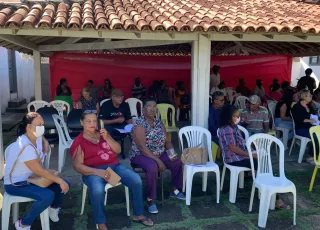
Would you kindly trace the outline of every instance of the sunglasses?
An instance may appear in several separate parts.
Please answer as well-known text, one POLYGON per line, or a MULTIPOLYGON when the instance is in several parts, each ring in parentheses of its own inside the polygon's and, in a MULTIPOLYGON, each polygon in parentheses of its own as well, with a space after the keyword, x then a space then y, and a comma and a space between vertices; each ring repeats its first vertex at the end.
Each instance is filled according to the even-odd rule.
POLYGON ((85 114, 97 114, 97 110, 86 110, 82 113, 85 114))

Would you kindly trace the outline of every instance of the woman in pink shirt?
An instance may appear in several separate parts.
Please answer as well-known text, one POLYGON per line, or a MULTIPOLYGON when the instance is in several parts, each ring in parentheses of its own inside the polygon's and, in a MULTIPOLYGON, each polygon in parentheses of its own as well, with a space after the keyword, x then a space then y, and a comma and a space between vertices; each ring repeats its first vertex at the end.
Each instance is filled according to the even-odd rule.
POLYGON ((99 230, 107 230, 104 204, 105 192, 105 187, 110 176, 106 169, 110 167, 116 173, 121 177, 121 183, 129 188, 132 196, 133 208, 133 221, 148 226, 152 226, 153 224, 152 220, 144 216, 144 211, 142 195, 142 184, 140 176, 127 167, 120 164, 119 163, 117 156, 121 151, 121 147, 109 134, 105 129, 101 129, 99 133, 97 130, 97 124, 98 122, 96 114, 90 112, 88 113, 84 112, 81 117, 81 124, 83 127, 83 132, 76 137, 70 149, 70 152, 74 161, 73 165, 76 171, 82 174, 83 183, 87 185, 90 191, 90 198, 95 221, 99 230))

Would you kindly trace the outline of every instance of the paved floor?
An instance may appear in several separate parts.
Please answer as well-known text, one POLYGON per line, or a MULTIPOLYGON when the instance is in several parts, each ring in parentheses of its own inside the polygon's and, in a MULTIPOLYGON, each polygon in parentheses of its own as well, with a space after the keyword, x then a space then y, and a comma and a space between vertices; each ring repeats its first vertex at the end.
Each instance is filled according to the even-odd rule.
MULTIPOLYGON (((171 229, 175 230, 194 229, 198 230, 203 229, 257 229, 259 200, 256 196, 252 213, 248 213, 249 202, 252 180, 246 179, 244 189, 238 189, 236 204, 232 204, 228 201, 229 187, 229 174, 227 173, 219 205, 216 202, 216 197, 215 174, 209 174, 208 183, 208 188, 206 192, 202 192, 201 187, 201 177, 197 174, 194 179, 193 185, 191 205, 187 207, 183 201, 168 198, 168 193, 170 189, 170 173, 166 171, 164 188, 165 190, 165 202, 162 207, 158 201, 159 214, 151 216, 155 223, 154 227, 148 229, 171 229)), ((267 225, 267 229, 320 229, 320 180, 319 175, 316 179, 315 186, 312 193, 308 192, 308 188, 312 173, 314 167, 305 162, 301 164, 297 164, 298 150, 295 149, 290 157, 286 151, 285 160, 285 170, 288 178, 294 182, 297 188, 298 193, 297 206, 297 226, 292 226, 292 210, 276 211, 270 211, 267 225)), ((84 214, 80 216, 80 210, 82 194, 82 187, 81 178, 78 173, 73 170, 70 158, 68 154, 65 166, 61 175, 71 182, 72 188, 68 194, 63 205, 59 223, 51 223, 51 229, 56 230, 64 230, 68 229, 83 230, 92 230, 96 228, 93 219, 92 210, 88 196, 84 214)), ((126 215, 125 203, 124 188, 120 186, 109 191, 106 209, 109 229, 146 229, 141 225, 132 223, 126 215)), ((9 143, 15 140, 15 130, 4 134, 5 139, 4 143, 9 143)), ((57 146, 52 151, 51 168, 57 168, 57 146)), ((20 217, 27 211, 30 204, 20 204, 20 217)), ((281 197, 289 204, 291 204, 292 194, 286 194, 281 197)), ((37 220, 32 227, 33 230, 41 230, 40 220, 37 220)), ((125 147, 126 156, 130 148, 130 144, 127 140, 125 147)), ((129 166, 129 159, 124 160, 120 159, 121 163, 129 166)), ((273 156, 274 168, 277 168, 276 156, 273 156)), ((173 138, 173 144, 177 144, 177 137, 174 133, 173 138)), ((0 192, 3 193, 3 187, 0 183, 0 192)), ((160 186, 158 186, 158 195, 160 196, 160 186)), ((9 229, 14 230, 14 226, 12 224, 9 229)), ((217 162, 222 165, 221 159, 217 162)), ((144 180, 144 175, 141 175, 144 180)))

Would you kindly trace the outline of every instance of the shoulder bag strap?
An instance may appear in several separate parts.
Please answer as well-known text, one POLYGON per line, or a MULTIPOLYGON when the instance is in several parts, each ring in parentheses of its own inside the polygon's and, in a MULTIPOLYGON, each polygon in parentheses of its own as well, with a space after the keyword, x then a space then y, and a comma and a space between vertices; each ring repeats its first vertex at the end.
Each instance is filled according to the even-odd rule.
POLYGON ((17 157, 17 158, 14 163, 10 171, 9 176, 10 181, 12 185, 16 186, 18 186, 13 183, 12 182, 12 174, 16 166, 18 159, 26 148, 26 147, 30 146, 33 147, 37 155, 38 160, 40 160, 40 156, 38 152, 35 147, 31 144, 26 144, 20 151, 17 157))

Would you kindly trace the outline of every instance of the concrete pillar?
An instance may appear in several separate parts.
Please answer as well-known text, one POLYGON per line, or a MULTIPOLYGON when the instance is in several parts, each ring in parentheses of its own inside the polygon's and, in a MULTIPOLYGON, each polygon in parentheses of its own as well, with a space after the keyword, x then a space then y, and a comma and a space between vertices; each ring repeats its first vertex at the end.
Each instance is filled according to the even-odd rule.
POLYGON ((35 100, 42 100, 42 91, 41 74, 41 56, 39 51, 35 51, 34 49, 33 53, 34 63, 34 73, 35 91, 35 100))
POLYGON ((3 134, 2 125, 2 121, 1 106, 0 107, 0 178, 1 180, 4 176, 4 157, 3 140, 3 134))
POLYGON ((211 41, 203 35, 199 35, 198 41, 193 41, 192 46, 192 57, 191 78, 192 98, 191 117, 191 121, 192 125, 200 126, 208 129, 209 100, 209 95, 210 73, 210 69, 211 47, 211 41))

